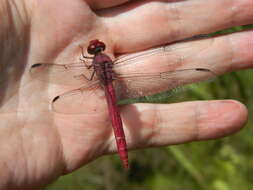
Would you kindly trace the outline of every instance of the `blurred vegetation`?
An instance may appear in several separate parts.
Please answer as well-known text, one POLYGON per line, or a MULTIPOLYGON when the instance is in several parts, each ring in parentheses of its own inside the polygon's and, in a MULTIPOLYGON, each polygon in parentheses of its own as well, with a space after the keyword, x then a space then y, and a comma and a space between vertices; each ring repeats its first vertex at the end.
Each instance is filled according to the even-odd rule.
MULTIPOLYGON (((170 92, 166 92, 158 95, 135 100, 141 102, 169 103, 174 102, 198 100, 223 99, 235 99, 240 101, 248 107, 249 111, 249 120, 245 128, 235 135, 217 140, 212 140, 204 142, 194 142, 183 145, 176 145, 163 148, 155 148, 130 152, 131 170, 127 172, 122 168, 121 163, 117 155, 105 156, 71 174, 62 177, 56 182, 48 186, 45 190, 80 190, 84 189, 95 190, 184 190, 248 190, 252 189, 253 175, 253 119, 252 115, 253 111, 253 71, 249 70, 235 72, 219 77, 214 81, 199 85, 191 90, 180 92, 180 96, 174 96, 170 97, 170 92)), ((212 35, 236 32, 244 29, 253 28, 253 25, 237 27, 212 34, 212 35)))

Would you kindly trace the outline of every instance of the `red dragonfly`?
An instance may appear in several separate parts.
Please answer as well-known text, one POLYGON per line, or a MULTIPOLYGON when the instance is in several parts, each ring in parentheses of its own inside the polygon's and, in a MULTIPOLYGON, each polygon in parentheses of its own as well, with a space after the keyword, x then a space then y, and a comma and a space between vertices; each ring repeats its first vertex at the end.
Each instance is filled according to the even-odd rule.
MULTIPOLYGON (((82 55, 81 62, 77 63, 67 64, 39 63, 32 65, 30 71, 32 76, 50 82, 61 84, 76 84, 81 85, 84 81, 89 83, 79 88, 55 97, 52 101, 52 107, 54 111, 62 113, 71 113, 73 101, 74 99, 82 97, 84 91, 90 91, 94 90, 95 86, 101 86, 104 90, 105 95, 107 102, 109 114, 114 132, 119 155, 125 168, 129 168, 127 145, 119 109, 117 105, 117 101, 114 82, 118 82, 121 87, 121 91, 124 91, 124 97, 135 97, 147 95, 152 95, 148 92, 151 90, 143 91, 138 90, 145 84, 153 83, 152 87, 158 86, 162 83, 170 81, 170 89, 184 84, 188 84, 203 79, 211 78, 215 76, 213 72, 206 68, 189 68, 177 70, 172 70, 160 72, 135 72, 124 74, 123 69, 121 68, 126 68, 129 63, 144 63, 144 58, 148 58, 152 59, 155 55, 161 57, 167 53, 164 48, 156 49, 126 57, 113 60, 103 52, 106 47, 102 41, 96 40, 91 40, 86 51, 93 56, 89 57, 85 56, 82 49, 82 55), (89 70, 94 69, 90 77, 88 77, 84 74, 85 68, 89 70), (62 105, 69 105, 65 103, 68 102, 70 107, 64 109, 62 105), (93 61, 89 64, 87 64, 89 59, 93 61)), ((80 108, 81 104, 76 103, 76 106, 80 108)), ((85 101, 89 101, 87 98, 85 101)))

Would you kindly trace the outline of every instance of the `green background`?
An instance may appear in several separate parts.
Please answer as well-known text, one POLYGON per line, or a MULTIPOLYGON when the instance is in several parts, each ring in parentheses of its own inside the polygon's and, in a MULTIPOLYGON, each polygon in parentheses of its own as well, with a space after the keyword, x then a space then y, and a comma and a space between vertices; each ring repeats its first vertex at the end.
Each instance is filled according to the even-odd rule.
MULTIPOLYGON (((48 186, 45 190, 80 190, 84 189, 97 190, 161 190, 245 190, 253 189, 253 128, 253 120, 252 116, 253 110, 253 70, 246 70, 244 71, 234 72, 217 78, 213 81, 198 85, 190 90, 181 92, 175 96, 168 97, 168 92, 163 93, 156 96, 141 98, 134 101, 145 102, 167 103, 197 100, 224 99, 233 99, 238 100, 245 104, 249 110, 249 120, 245 128, 235 135, 217 140, 213 140, 202 142, 194 142, 183 145, 176 145, 160 148, 156 148, 141 150, 130 152, 131 169, 127 172, 122 168, 121 163, 117 155, 111 155, 102 157, 73 173, 60 178, 54 183, 48 186)), ((253 25, 237 27, 213 34, 236 32, 244 29, 253 28, 253 25)))

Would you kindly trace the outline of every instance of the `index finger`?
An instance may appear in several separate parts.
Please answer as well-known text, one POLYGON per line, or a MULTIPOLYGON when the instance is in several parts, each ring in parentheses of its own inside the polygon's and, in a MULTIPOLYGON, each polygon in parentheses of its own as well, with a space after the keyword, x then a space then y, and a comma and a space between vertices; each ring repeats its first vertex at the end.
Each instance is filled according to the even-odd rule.
POLYGON ((234 26, 243 25, 252 23, 253 11, 253 0, 204 0, 190 0, 188 1, 176 1, 172 2, 164 1, 148 1, 134 2, 125 6, 117 7, 100 12, 99 14, 108 29, 108 34, 111 34, 111 39, 113 39, 115 45, 114 49, 116 53, 124 53, 137 51, 167 43, 180 40, 201 34, 206 34, 234 26))

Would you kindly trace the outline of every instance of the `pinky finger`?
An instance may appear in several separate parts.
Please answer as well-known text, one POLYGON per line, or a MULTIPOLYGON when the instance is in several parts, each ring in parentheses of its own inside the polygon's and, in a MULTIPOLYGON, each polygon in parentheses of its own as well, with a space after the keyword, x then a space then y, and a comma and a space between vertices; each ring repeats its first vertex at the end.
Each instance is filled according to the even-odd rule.
MULTIPOLYGON (((184 143, 192 141, 196 141, 214 139, 227 136, 236 132, 242 128, 246 122, 248 113, 246 107, 239 102, 232 100, 222 100, 218 101, 198 101, 163 105, 159 104, 137 104, 124 107, 123 114, 123 118, 126 131, 127 140, 129 149, 143 148, 146 147, 161 146, 184 143)), ((111 151, 115 151, 113 146, 111 151)))

